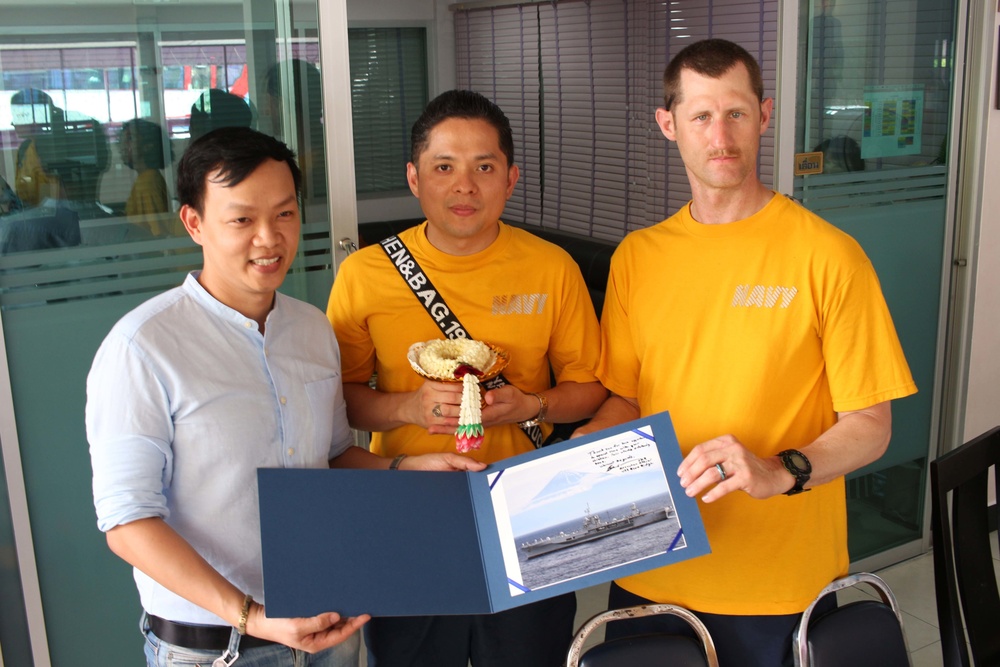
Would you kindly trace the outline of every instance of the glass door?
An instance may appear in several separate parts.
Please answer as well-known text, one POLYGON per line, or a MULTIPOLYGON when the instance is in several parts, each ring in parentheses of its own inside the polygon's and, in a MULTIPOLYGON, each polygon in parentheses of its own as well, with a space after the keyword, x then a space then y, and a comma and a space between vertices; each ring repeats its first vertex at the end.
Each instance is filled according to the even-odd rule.
POLYGON ((247 125, 278 136, 297 151, 304 173, 304 223, 300 254, 283 289, 324 309, 333 278, 316 0, 176 3, 135 0, 70 4, 5 1, 0 46, 0 318, 5 349, 12 416, 2 424, 5 474, 0 481, 0 641, 5 665, 126 665, 142 659, 138 600, 128 566, 111 554, 96 526, 90 486, 90 462, 84 430, 85 378, 97 347, 117 318, 149 297, 181 283, 186 272, 201 265, 200 251, 179 225, 174 189, 175 161, 193 138, 222 125, 247 125))
POLYGON ((936 379, 938 375, 945 254, 952 233, 948 187, 954 180, 949 158, 953 105, 957 1, 951 0, 800 0, 800 44, 796 152, 815 154, 795 161, 807 167, 822 164, 820 173, 795 176, 795 194, 806 206, 855 237, 866 250, 876 269, 920 393, 893 403, 893 435, 888 452, 880 460, 848 477, 849 544, 853 562, 905 545, 916 545, 923 535, 926 466, 937 424, 936 379))

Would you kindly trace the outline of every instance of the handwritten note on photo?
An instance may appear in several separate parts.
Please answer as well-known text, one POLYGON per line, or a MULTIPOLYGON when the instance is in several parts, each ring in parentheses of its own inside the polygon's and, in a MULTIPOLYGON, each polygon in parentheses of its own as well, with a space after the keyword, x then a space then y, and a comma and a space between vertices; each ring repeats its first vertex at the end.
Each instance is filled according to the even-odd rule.
POLYGON ((548 456, 509 467, 487 475, 511 595, 515 596, 687 547, 682 526, 651 426, 647 425, 548 456))

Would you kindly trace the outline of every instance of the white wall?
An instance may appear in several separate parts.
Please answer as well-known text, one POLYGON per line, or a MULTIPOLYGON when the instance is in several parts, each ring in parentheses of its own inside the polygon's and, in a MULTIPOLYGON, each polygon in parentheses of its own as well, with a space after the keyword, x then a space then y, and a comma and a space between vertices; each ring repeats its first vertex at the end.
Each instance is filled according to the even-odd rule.
POLYGON ((1000 171, 1000 112, 996 108, 997 45, 993 39, 1000 27, 1000 13, 993 11, 986 15, 992 15, 993 30, 986 28, 987 42, 986 46, 992 58, 992 67, 988 69, 990 90, 987 113, 988 125, 984 149, 985 161, 982 176, 981 198, 978 242, 974 246, 970 264, 974 269, 975 290, 973 308, 968 379, 963 442, 1000 424, 1000 189, 997 176, 1000 171))

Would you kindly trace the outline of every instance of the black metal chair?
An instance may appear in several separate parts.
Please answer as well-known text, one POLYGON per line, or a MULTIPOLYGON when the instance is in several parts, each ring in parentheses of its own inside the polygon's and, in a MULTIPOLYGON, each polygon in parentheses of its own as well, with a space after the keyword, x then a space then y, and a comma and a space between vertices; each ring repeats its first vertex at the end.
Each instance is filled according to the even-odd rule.
MULTIPOLYGON (((938 458, 930 464, 932 496, 931 519, 932 527, 935 589, 944 667, 968 667, 1000 664, 1000 602, 990 543, 990 532, 998 529, 997 521, 990 524, 988 510, 988 470, 1000 463, 1000 427, 996 427, 938 458), (972 660, 966 645, 966 631, 972 660)), ((1000 480, 994 479, 995 494, 1000 498, 1000 480)))
POLYGON ((652 604, 607 611, 594 616, 583 625, 576 634, 567 655, 566 667, 719 667, 714 643, 703 623, 691 612, 681 607, 667 604, 652 604), (583 653, 583 647, 590 634, 608 622, 669 613, 682 619, 693 628, 699 639, 678 635, 654 634, 620 638, 599 643, 583 653))
POLYGON ((911 664, 899 607, 888 585, 875 574, 859 573, 836 580, 824 588, 804 613, 793 638, 793 655, 795 667, 910 667, 911 664), (860 600, 848 603, 814 617, 813 611, 818 602, 825 596, 859 584, 868 584, 877 591, 881 600, 860 600))

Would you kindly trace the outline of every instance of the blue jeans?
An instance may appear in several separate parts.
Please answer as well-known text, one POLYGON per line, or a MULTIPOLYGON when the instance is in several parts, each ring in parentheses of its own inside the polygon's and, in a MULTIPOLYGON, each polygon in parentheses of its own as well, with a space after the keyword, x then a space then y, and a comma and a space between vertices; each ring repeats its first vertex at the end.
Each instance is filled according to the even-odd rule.
MULTIPOLYGON (((311 654, 277 644, 240 651, 232 667, 359 667, 360 632, 357 632, 340 644, 317 654, 311 654)), ((144 612, 141 623, 141 629, 145 637, 145 653, 147 667, 212 667, 214 661, 222 656, 221 652, 190 649, 170 644, 161 640, 148 629, 144 612)), ((227 664, 231 658, 227 657, 227 664)))

